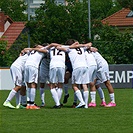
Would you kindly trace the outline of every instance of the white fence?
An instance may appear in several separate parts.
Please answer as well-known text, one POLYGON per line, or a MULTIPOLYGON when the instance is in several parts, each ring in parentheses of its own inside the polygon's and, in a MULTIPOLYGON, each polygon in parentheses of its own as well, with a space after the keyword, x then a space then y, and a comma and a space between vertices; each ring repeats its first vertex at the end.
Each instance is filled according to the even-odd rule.
MULTIPOLYGON (((120 64, 118 65, 109 65, 110 74, 110 78, 111 84, 112 84, 114 88, 133 88, 133 64, 120 64)), ((0 90, 11 90, 14 86, 13 81, 12 83, 12 79, 11 77, 9 68, 0 68, 0 90)), ((103 87, 105 88, 104 84, 102 84, 102 88, 103 87)), ((71 87, 71 81, 69 82, 70 84, 70 89, 71 87)))
POLYGON ((3 68, 1 69, 0 67, 0 90, 11 90, 14 86, 13 82, 11 77, 10 70, 9 68, 3 68))

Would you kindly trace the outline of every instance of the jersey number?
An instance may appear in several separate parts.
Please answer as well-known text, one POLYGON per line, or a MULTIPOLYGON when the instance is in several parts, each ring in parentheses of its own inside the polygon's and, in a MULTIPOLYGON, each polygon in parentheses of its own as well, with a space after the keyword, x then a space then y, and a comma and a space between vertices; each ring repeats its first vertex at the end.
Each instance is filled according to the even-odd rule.
POLYGON ((81 55, 82 53, 81 49, 79 48, 75 48, 77 52, 77 53, 81 55))
POLYGON ((61 50, 53 49, 52 48, 53 54, 53 56, 57 55, 61 55, 62 57, 62 52, 61 54, 62 51, 61 50), (56 52, 57 50, 57 54, 56 52))

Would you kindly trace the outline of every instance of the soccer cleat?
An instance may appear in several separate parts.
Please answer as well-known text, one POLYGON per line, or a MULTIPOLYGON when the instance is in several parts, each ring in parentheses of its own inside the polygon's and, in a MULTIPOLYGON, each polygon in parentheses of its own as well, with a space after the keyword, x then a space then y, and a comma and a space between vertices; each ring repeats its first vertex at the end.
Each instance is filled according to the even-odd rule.
POLYGON ((19 109, 20 108, 20 104, 19 103, 16 107, 16 109, 19 109))
POLYGON ((58 106, 56 105, 52 107, 55 109, 60 109, 61 107, 59 104, 58 106))
POLYGON ((30 109, 30 105, 28 105, 27 104, 26 109, 30 109))
POLYGON ((85 104, 81 103, 80 103, 74 108, 84 108, 85 106, 85 104))
POLYGON ((96 107, 96 103, 91 102, 91 103, 88 104, 88 107, 96 107))
POLYGON ((5 101, 3 104, 3 106, 8 107, 12 109, 14 109, 16 108, 12 105, 11 104, 9 101, 5 101))
POLYGON ((27 108, 23 105, 20 105, 20 109, 25 109, 27 108))
POLYGON ((67 103, 68 97, 69 99, 69 94, 68 94, 64 96, 64 100, 63 101, 64 104, 67 103))
POLYGON ((63 104, 61 102, 60 106, 63 107, 63 104))
POLYGON ((42 102, 41 106, 39 107, 45 107, 45 103, 42 102))
POLYGON ((31 105, 30 108, 31 109, 39 109, 41 108, 35 105, 31 105))
POLYGON ((106 102, 102 101, 100 105, 101 106, 106 106, 106 102))
POLYGON ((87 106, 86 104, 84 108, 88 108, 88 104, 87 106))
POLYGON ((116 103, 111 102, 104 107, 115 107, 116 105, 116 103))

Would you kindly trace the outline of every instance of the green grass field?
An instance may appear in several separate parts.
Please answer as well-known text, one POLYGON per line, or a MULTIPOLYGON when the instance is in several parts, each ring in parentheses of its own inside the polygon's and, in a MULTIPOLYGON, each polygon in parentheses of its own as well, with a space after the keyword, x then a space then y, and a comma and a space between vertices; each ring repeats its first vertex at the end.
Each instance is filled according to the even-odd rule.
MULTIPOLYGON (((46 96, 45 101, 46 99, 46 107, 39 110, 14 109, 10 109, 5 107, 2 105, 9 93, 9 91, 5 90, 0 91, 0 133, 133 133, 133 89, 115 89, 115 95, 117 106, 115 107, 109 108, 101 107, 99 106, 100 102, 100 98, 97 94, 97 107, 93 108, 83 109, 70 108, 73 102, 73 92, 71 89, 69 90, 70 96, 68 100, 68 103, 65 105, 60 109, 51 109, 54 104, 50 91, 48 90, 45 91, 46 95, 44 96, 46 96)), ((40 102, 39 91, 37 91, 36 98, 36 102, 39 106, 40 102)), ((107 103, 109 102, 109 97, 107 89, 104 89, 105 94, 107 103)), ((12 104, 15 105, 15 99, 13 99, 12 104)))

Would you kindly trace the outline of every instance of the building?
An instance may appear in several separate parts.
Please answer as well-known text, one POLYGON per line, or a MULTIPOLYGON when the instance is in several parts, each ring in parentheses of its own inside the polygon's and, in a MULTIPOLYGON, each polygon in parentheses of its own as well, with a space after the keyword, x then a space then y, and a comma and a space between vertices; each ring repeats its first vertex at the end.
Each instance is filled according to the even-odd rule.
MULTIPOLYGON (((35 15, 35 13, 36 9, 40 7, 40 5, 45 3, 45 0, 25 0, 26 4, 28 4, 29 10, 29 12, 27 8, 27 11, 25 12, 28 12, 33 18, 35 15)), ((65 0, 54 0, 58 3, 56 4, 64 4, 65 2, 65 0)))
POLYGON ((0 40, 4 40, 7 41, 7 48, 8 50, 11 46, 17 39, 21 33, 24 29, 25 27, 25 23, 23 22, 14 22, 9 16, 4 14, 5 13, 0 11, 0 40))
POLYGON ((133 31, 133 11, 131 11, 131 10, 127 8, 124 8, 115 13, 110 16, 109 16, 101 21, 103 24, 108 24, 110 26, 116 27, 121 31, 125 31, 123 30, 128 29, 132 31, 133 31))

